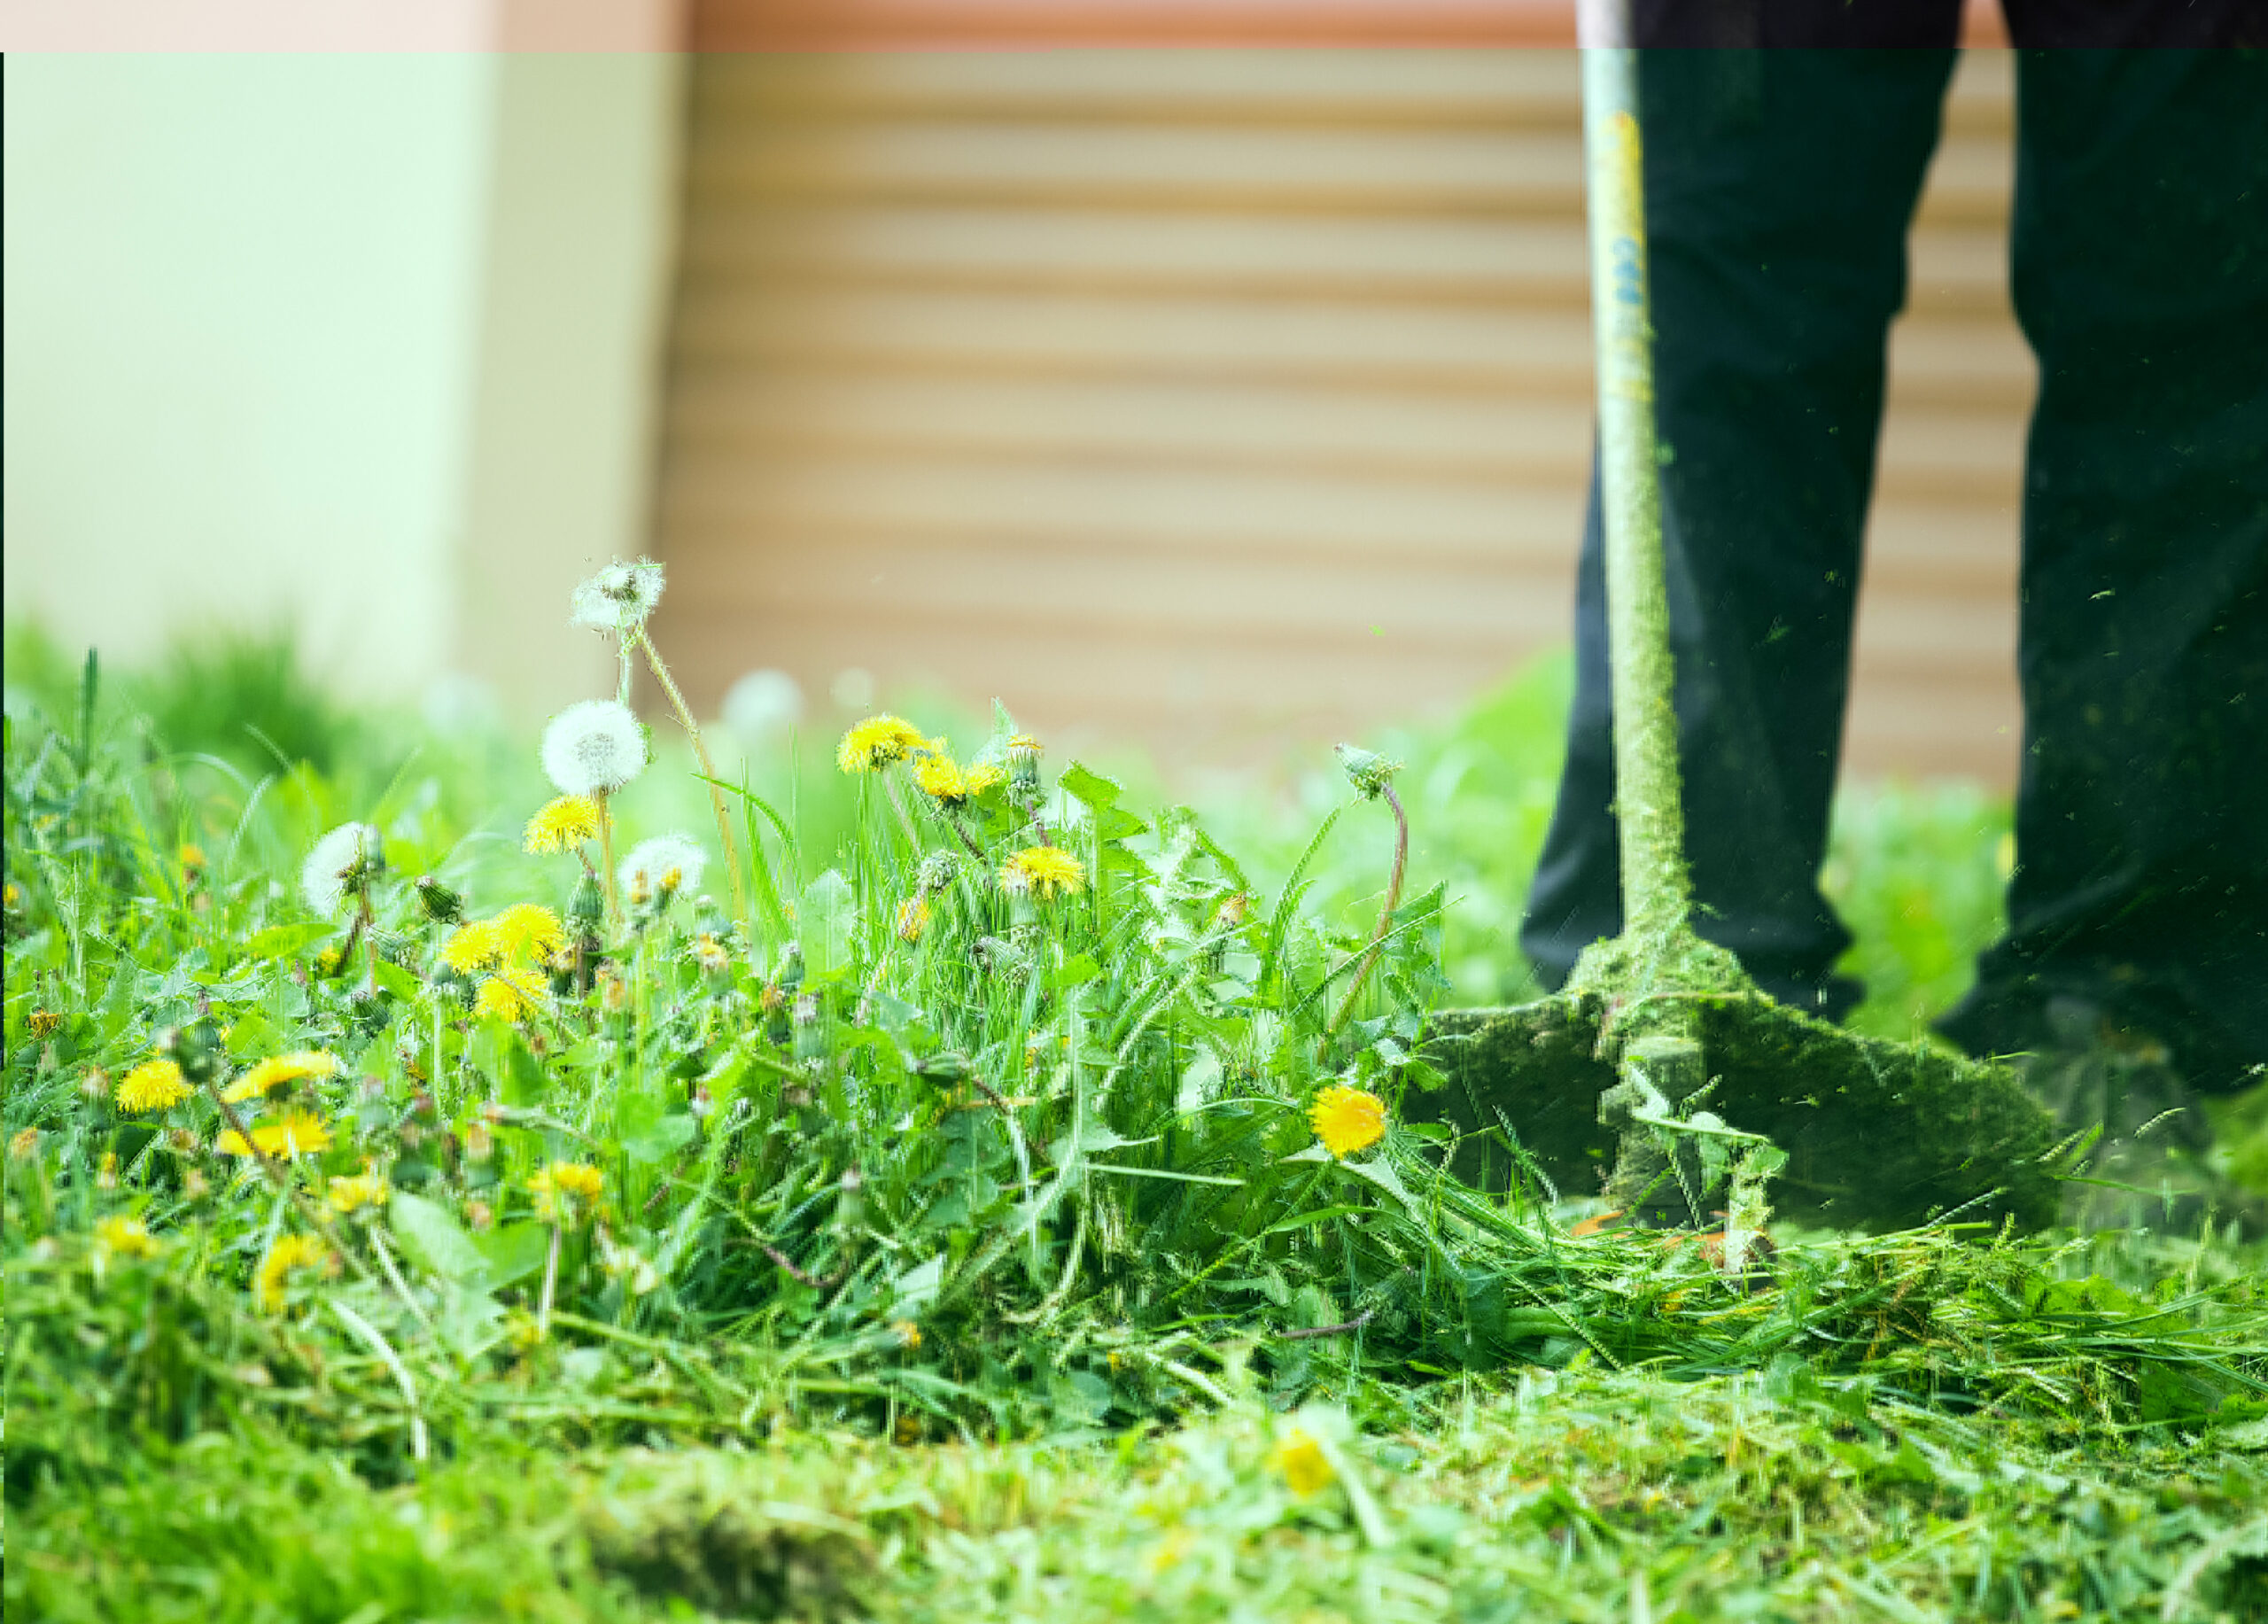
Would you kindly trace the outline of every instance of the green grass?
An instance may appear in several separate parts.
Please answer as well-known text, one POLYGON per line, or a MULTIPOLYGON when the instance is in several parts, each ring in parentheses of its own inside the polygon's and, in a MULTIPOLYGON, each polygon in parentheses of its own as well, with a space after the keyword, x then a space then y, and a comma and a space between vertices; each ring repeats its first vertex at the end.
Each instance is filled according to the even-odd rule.
MULTIPOLYGON (((1546 665, 1450 727, 1388 741, 1414 827, 1410 882, 1358 997, 1393 841, 1386 811, 1323 774, 1187 808, 1137 803, 1141 764, 1028 763, 1005 715, 954 737, 1020 775, 946 810, 895 767, 840 773, 830 737, 727 768, 734 844, 762 856, 744 908, 734 907, 706 794, 678 743, 615 800, 618 843, 678 828, 711 849, 701 894, 603 911, 574 857, 523 855, 518 828, 548 796, 530 736, 435 731, 328 704, 272 647, 223 644, 116 684, 12 638, 7 749, 8 1600, 35 1617, 320 1619, 754 1616, 1343 1617, 2254 1617, 2268 1605, 2266 1254, 2219 1235, 1785 1234, 1769 1277, 1728 1278, 1694 1246, 1570 1233, 1585 1206, 1469 1192, 1439 1172, 1439 1131, 1399 1120, 1431 1008, 1521 996, 1516 910, 1550 805, 1565 668, 1546 665), (319 1117, 330 1144, 266 1168, 216 1150, 228 1123, 203 1089, 161 1110, 120 1109, 116 1085, 161 1048, 217 1090, 264 1058, 319 1048, 341 1065, 239 1113, 319 1117), (429 874, 482 917, 535 901, 586 939, 582 966, 531 967, 532 1008, 485 1014, 444 963, 429 874), (318 835, 351 818, 384 830, 386 868, 329 916, 300 897, 299 863, 318 835), (1382 1101, 1384 1137, 1341 1161, 1317 1144, 1307 1109, 1327 1084, 1382 1101), (1073 895, 1016 897, 998 871, 1045 835, 1090 882, 1073 895), (601 1193, 551 1205, 533 1180, 560 1162, 594 1169, 601 1193), (377 1204, 333 1211, 333 1183, 369 1169, 389 1186, 377 1204), (1279 1446, 1298 1427, 1324 1461, 1310 1493, 1279 1446), (312 1266, 262 1278, 285 1236, 309 1242, 312 1266)), ((2000 809, 1972 793, 1891 791, 1841 807, 1829 877, 1876 991, 1860 1023, 1903 1037, 1956 992, 1995 921, 2000 809)))

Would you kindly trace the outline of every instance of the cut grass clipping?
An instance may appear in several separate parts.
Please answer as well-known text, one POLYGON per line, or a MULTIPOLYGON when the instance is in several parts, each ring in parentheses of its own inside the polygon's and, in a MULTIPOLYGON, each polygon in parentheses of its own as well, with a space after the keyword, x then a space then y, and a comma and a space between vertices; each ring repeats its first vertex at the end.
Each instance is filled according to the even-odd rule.
MULTIPOLYGON (((1950 1222, 1874 1237, 1781 1231, 1776 1249, 1573 1230, 1589 1205, 1557 1200, 1502 1124, 1442 1125, 1426 1045, 1448 904, 1438 884, 1379 907, 1392 828, 1358 791, 1332 862, 1375 848, 1369 917, 1309 906, 1340 812, 1263 887, 1184 808, 1138 816, 1118 785, 997 721, 972 752, 887 717, 852 728, 832 764, 855 800, 839 842, 807 843, 799 804, 711 771, 680 804, 715 827, 628 840, 655 742, 609 698, 565 714, 545 743, 556 796, 517 807, 510 852, 454 820, 451 789, 400 770, 356 805, 304 763, 255 780, 104 704, 92 660, 70 705, 10 704, 6 750, 10 1604, 53 1618, 846 1616, 1255 1617, 1786 1616, 2257 1616, 2268 1590, 2268 1326, 2258 1250, 2218 1235, 2084 1237, 1950 1222), (1444 1170, 1483 1141, 1511 1188, 1485 1193, 1444 1170)), ((590 614, 658 679, 635 567, 590 614)))

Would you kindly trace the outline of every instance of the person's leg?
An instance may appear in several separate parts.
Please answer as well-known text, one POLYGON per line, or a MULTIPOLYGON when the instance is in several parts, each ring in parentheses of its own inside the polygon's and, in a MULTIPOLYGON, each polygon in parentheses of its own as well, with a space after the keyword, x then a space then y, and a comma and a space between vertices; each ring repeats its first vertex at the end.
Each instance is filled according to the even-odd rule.
MULTIPOLYGON (((1843 726, 1852 623, 1883 392, 1886 330, 1905 294, 1907 229, 1938 129, 1958 8, 1940 6, 1941 51, 1649 51, 1641 60, 1641 94, 1666 557, 1689 846, 1701 934, 1729 948, 1775 996, 1838 1017, 1860 992, 1832 968, 1850 938, 1816 886, 1843 726)), ((1560 985, 1585 945, 1621 929, 1599 523, 1595 488, 1578 583, 1576 691, 1558 801, 1529 900, 1521 943, 1544 984, 1560 985)))
MULTIPOLYGON (((2041 363, 2025 490, 2020 664, 2027 719, 2008 935, 1980 959, 1978 987, 1942 1026, 1970 1050, 2006 1053, 2054 1045, 2073 1008, 2098 1007, 2161 1037, 2197 1087, 2233 1087, 2249 1064, 2268 1060, 2268 58, 2232 51, 2025 51, 2021 58, 2014 284, 2017 312, 2041 363)), ((2010 7, 2020 42, 2057 10, 2034 0, 2010 7)))

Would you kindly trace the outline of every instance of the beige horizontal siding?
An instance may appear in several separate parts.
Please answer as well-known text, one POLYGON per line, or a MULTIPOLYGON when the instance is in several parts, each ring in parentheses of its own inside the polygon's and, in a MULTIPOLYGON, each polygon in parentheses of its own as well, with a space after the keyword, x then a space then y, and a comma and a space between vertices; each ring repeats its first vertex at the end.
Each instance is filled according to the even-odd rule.
MULTIPOLYGON (((1034 725, 1132 735, 1184 762, 1312 749, 1379 721, 1453 706, 1565 636, 1589 441, 1590 377, 1576 69, 1570 51, 1131 51, 703 55, 694 69, 684 244, 672 338, 657 526, 675 579, 662 626, 704 704, 747 668, 781 665, 818 693, 844 667, 1007 702, 1034 725)), ((2004 60, 1971 56, 1915 238, 1913 314, 1899 329, 1848 753, 1855 769, 2010 774, 2014 509, 2031 369, 2005 299, 2008 99, 2004 60)))

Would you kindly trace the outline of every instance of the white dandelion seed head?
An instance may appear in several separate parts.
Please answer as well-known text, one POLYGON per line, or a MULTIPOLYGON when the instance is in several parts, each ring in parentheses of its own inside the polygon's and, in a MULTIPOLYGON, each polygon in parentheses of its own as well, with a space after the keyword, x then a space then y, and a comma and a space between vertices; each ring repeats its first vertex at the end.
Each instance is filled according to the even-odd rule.
POLYGON ((647 764, 647 743, 643 728, 629 708, 611 699, 580 702, 555 717, 545 731, 541 752, 543 768, 562 794, 585 796, 617 790, 633 780, 647 764))
POLYGON ((622 859, 617 876, 621 889, 630 895, 659 894, 672 872, 677 875, 673 889, 685 894, 695 890, 706 865, 706 853, 698 843, 683 834, 669 833, 641 841, 622 859))
POLYGON ((326 916, 333 914, 347 893, 349 878, 361 867, 376 868, 383 860, 382 837, 377 828, 365 823, 349 822, 330 829, 315 843, 304 862, 301 877, 302 895, 312 911, 326 916))
POLYGON ((572 595, 571 624, 623 633, 634 632, 642 626, 658 602, 664 584, 664 565, 643 557, 629 563, 616 560, 578 586, 572 595))

